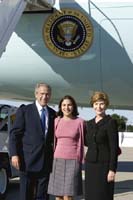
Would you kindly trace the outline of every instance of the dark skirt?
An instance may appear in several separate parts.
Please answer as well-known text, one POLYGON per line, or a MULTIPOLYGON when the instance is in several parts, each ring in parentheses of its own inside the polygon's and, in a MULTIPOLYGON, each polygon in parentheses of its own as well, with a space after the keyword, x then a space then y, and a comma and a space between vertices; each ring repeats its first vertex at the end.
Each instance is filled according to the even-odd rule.
POLYGON ((48 193, 53 195, 56 196, 77 196, 82 195, 82 179, 81 168, 81 164, 77 163, 79 162, 75 160, 55 159, 54 158, 53 168, 52 172, 50 176, 49 184, 48 189, 48 193))
POLYGON ((114 188, 114 182, 107 182, 107 176, 109 169, 108 164, 102 163, 87 163, 86 161, 85 166, 85 200, 113 200, 114 188))

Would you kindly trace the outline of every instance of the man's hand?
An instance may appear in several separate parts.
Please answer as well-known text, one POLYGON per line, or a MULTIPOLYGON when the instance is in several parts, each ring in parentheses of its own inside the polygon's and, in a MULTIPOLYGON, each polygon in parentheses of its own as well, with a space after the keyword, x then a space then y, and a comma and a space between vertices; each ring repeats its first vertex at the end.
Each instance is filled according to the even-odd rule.
POLYGON ((18 171, 20 168, 20 161, 19 156, 12 156, 11 159, 12 166, 16 168, 18 171))

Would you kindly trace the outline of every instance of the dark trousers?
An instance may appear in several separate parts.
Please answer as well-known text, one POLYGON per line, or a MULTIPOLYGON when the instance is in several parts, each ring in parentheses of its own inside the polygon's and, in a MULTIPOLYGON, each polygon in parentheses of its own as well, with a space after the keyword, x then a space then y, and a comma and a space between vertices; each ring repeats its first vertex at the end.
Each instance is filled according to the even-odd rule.
POLYGON ((45 172, 37 173, 32 173, 34 172, 28 173, 20 172, 20 200, 49 200, 49 195, 47 193, 48 184, 49 178, 49 174, 43 173, 45 172))

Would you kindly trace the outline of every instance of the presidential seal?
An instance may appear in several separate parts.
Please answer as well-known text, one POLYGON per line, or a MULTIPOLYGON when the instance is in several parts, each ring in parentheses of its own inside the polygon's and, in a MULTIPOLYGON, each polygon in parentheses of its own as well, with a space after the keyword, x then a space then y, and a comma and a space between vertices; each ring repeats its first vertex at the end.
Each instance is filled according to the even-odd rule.
POLYGON ((93 27, 88 17, 78 10, 65 8, 60 11, 56 11, 56 12, 50 15, 44 25, 43 30, 43 34, 45 43, 48 48, 55 54, 61 57, 68 58, 74 58, 80 56, 86 52, 91 45, 92 44, 93 36, 93 27))

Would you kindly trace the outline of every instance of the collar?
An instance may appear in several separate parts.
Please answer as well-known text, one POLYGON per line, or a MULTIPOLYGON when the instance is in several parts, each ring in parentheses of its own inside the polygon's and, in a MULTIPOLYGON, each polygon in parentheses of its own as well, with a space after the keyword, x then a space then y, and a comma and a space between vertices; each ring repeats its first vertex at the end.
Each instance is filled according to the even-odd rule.
MULTIPOLYGON (((36 99, 35 103, 39 112, 42 110, 42 107, 38 102, 36 99)), ((43 107, 46 111, 47 110, 47 106, 45 106, 43 107)))

